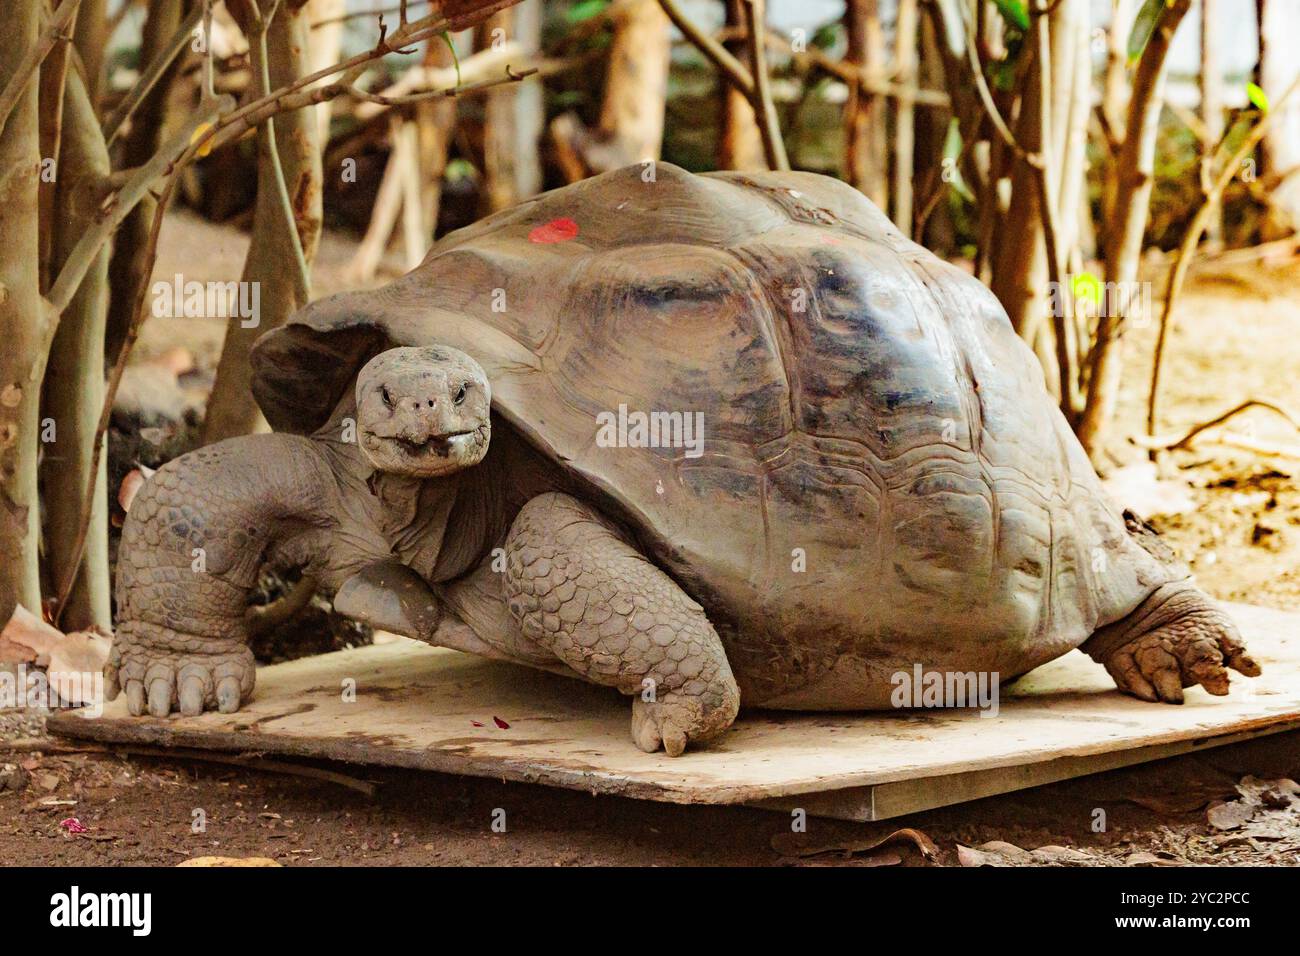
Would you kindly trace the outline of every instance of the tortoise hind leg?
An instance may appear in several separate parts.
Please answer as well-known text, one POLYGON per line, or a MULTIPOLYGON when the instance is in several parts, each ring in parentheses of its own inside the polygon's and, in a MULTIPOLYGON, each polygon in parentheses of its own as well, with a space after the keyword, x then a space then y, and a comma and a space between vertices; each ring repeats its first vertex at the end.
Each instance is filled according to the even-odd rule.
POLYGON ((713 737, 731 725, 739 709, 739 691, 717 634, 700 607, 665 574, 630 546, 594 509, 567 495, 549 492, 531 499, 516 517, 506 541, 505 593, 511 612, 529 639, 550 651, 588 680, 637 696, 633 702, 632 735, 637 745, 648 753, 663 748, 671 757, 681 754, 689 743, 713 737))
POLYGON ((1259 676, 1261 668, 1247 653, 1235 623, 1188 580, 1163 585, 1126 617, 1097 631, 1081 648, 1107 669, 1121 691, 1145 700, 1182 704, 1184 688, 1198 684, 1217 697, 1229 693, 1229 668, 1247 676, 1259 676))

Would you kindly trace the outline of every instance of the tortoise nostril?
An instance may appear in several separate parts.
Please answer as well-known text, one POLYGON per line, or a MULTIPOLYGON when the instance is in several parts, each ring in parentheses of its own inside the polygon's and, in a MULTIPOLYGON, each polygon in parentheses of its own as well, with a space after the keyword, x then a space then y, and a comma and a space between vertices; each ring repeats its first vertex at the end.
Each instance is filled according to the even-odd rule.
POLYGON ((434 407, 435 403, 433 399, 429 399, 427 402, 428 407, 434 407))

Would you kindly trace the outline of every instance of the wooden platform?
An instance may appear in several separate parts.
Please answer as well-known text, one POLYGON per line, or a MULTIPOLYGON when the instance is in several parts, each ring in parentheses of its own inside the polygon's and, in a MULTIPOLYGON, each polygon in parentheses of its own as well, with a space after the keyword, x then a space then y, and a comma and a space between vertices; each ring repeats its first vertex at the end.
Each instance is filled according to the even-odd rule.
POLYGON ((985 719, 975 711, 936 710, 869 714, 747 713, 718 744, 676 759, 639 752, 629 739, 629 699, 576 681, 401 640, 268 667, 260 672, 255 699, 236 715, 131 719, 121 697, 96 720, 71 711, 51 719, 50 729, 61 734, 100 741, 242 751, 424 769, 677 803, 747 804, 853 820, 876 820, 1284 731, 1300 727, 1300 615, 1236 604, 1230 608, 1266 673, 1255 681, 1235 677, 1231 696, 1217 699, 1194 687, 1182 707, 1144 703, 1118 694, 1102 669, 1075 651, 1002 690, 999 716, 985 719), (343 687, 355 680, 356 700, 345 703, 343 687))

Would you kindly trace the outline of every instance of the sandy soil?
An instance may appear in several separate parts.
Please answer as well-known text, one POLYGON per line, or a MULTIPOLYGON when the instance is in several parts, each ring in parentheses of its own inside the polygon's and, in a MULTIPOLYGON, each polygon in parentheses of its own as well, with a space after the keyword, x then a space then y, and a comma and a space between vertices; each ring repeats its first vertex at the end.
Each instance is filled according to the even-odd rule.
MULTIPOLYGON (((375 799, 321 781, 178 759, 58 751, 59 744, 42 739, 39 714, 0 714, 0 859, 10 863, 168 864, 199 855, 266 856, 288 864, 792 864, 788 818, 759 810, 667 806, 431 774, 339 767, 379 785, 375 799), (507 832, 494 834, 489 823, 495 808, 506 810, 507 832), (206 833, 192 832, 196 809, 207 817, 206 833), (88 830, 69 833, 73 817, 88 830)), ((806 839, 835 846, 862 845, 903 826, 918 828, 934 842, 934 864, 958 865, 959 848, 997 841, 1040 853, 1024 857, 1003 846, 986 847, 991 862, 1057 865, 1300 862, 1300 797, 1293 804, 1285 786, 1268 788, 1250 823, 1219 827, 1233 813, 1243 777, 1300 779, 1300 732, 1265 740, 867 826, 813 820, 806 839), (1105 812, 1105 830, 1094 832, 1098 808, 1105 812)), ((1190 450, 1170 454, 1161 472, 1190 494, 1194 507, 1182 513, 1151 518, 1190 562, 1207 591, 1224 598, 1300 610, 1300 460, 1262 456, 1216 445, 1209 435, 1190 450)), ((1269 397, 1300 410, 1300 267, 1253 264, 1201 274, 1189 288, 1171 345, 1162 429, 1180 431, 1248 397, 1269 397)), ((157 277, 237 278, 247 240, 234 231, 180 215, 165 230, 157 277)), ((1124 438, 1141 430, 1152 329, 1129 337, 1130 372, 1112 453, 1117 465, 1145 457, 1124 438)), ((147 326, 138 349, 143 359, 182 341, 210 369, 220 348, 221 322, 159 319, 147 326)), ((864 865, 926 862, 921 851, 906 839, 875 850, 811 857, 801 862, 864 865)), ((1274 415, 1256 410, 1231 428, 1263 442, 1300 445, 1300 436, 1274 415)), ((316 281, 319 293, 336 290, 352 244, 330 236, 323 245, 316 281)))
MULTIPOLYGON (((1201 434, 1190 449, 1171 453, 1162 465, 1162 477, 1185 484, 1195 507, 1183 514, 1150 516, 1152 521, 1189 563, 1203 587, 1216 597, 1290 609, 1300 608, 1300 457, 1260 455, 1215 442, 1214 437, 1230 433, 1279 447, 1300 448, 1300 433, 1274 412, 1254 408, 1229 421, 1224 428, 1201 434)), ((1194 276, 1176 311, 1163 377, 1160 433, 1180 435, 1247 399, 1270 399, 1300 415, 1300 264, 1259 261, 1222 268, 1207 267, 1194 276)), ((1144 431, 1155 322, 1128 337, 1125 386, 1116 431, 1115 456, 1123 461, 1140 460, 1146 453, 1123 443, 1126 436, 1144 431)))

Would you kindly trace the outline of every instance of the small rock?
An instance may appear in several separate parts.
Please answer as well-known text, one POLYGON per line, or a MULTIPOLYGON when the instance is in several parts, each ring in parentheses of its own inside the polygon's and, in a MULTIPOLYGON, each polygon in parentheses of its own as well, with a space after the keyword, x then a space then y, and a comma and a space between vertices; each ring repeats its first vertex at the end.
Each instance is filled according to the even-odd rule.
POLYGON ((28 773, 20 767, 10 764, 5 764, 0 769, 0 792, 7 791, 19 792, 26 788, 29 777, 28 773))

